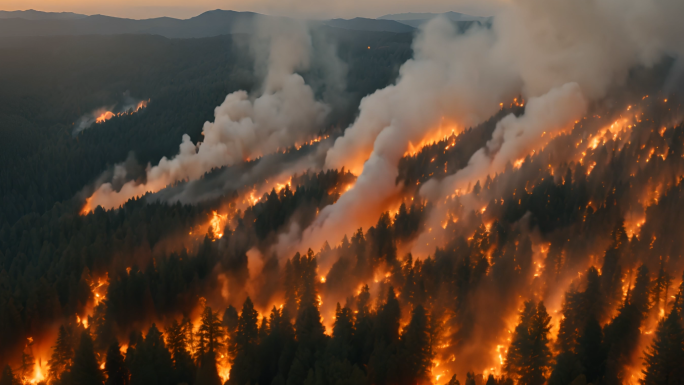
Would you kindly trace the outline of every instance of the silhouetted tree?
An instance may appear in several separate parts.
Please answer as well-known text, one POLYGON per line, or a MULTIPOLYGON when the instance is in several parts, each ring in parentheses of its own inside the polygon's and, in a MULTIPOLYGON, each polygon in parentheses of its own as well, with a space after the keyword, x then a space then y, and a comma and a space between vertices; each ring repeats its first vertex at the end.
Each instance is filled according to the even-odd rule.
POLYGON ((238 385, 247 384, 252 380, 257 378, 258 372, 257 351, 259 330, 258 327, 258 313, 254 308, 253 304, 249 296, 245 301, 238 322, 235 340, 235 357, 228 382, 229 384, 238 385))
POLYGON ((550 323, 551 319, 541 301, 536 307, 532 301, 527 301, 521 314, 519 323, 515 330, 511 344, 508 351, 504 369, 509 377, 517 378, 518 384, 533 385, 542 385, 546 382, 545 373, 550 369, 552 356, 549 347, 548 335, 550 330, 550 323))
POLYGON ((79 346, 76 351, 75 354, 73 366, 71 372, 71 380, 74 385, 94 385, 103 384, 105 379, 96 358, 93 348, 93 341, 88 331, 84 330, 81 335, 79 346))
POLYGON ((12 370, 9 365, 5 365, 1 376, 0 377, 0 385, 20 385, 21 383, 17 377, 13 374, 12 370))
POLYGON ((73 355, 73 341, 72 343, 71 338, 66 329, 62 324, 59 329, 57 339, 53 348, 50 360, 48 362, 49 367, 48 378, 52 381, 59 381, 61 375, 65 370, 69 370, 72 363, 73 355))
POLYGON ((124 358, 120 350, 120 346, 118 342, 114 342, 107 351, 104 371, 107 377, 104 385, 127 385, 129 381, 129 374, 127 369, 125 366, 124 358))
POLYGON ((397 382, 401 384, 429 384, 432 362, 434 355, 432 347, 432 335, 428 316, 424 308, 419 304, 414 310, 410 321, 401 337, 398 361, 397 375, 398 374, 397 382))
POLYGON ((175 383, 191 383, 195 376, 195 366, 190 353, 188 350, 187 335, 182 325, 175 320, 173 320, 171 324, 166 330, 166 344, 171 353, 174 367, 174 379, 175 383))
POLYGON ((682 364, 684 361, 684 332, 681 318, 677 311, 672 310, 667 317, 659 322, 653 342, 651 346, 645 353, 645 361, 644 378, 640 381, 644 385, 659 385, 684 384, 684 367, 682 364))
POLYGON ((216 355, 224 345, 224 333, 221 319, 218 312, 213 312, 211 308, 207 306, 202 313, 200 326, 197 332, 197 344, 196 357, 200 358, 205 354, 209 354, 216 355))

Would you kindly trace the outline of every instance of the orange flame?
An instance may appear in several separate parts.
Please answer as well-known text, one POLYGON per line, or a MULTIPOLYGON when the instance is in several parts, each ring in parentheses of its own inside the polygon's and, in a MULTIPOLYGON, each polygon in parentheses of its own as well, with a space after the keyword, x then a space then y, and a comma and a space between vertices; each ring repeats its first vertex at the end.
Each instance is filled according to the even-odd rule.
POLYGON ((218 239, 222 238, 223 234, 223 229, 225 225, 227 218, 227 214, 220 214, 216 211, 212 211, 212 218, 210 222, 210 226, 214 234, 218 239))
POLYGON ((98 116, 96 119, 96 123, 102 123, 118 115, 110 111, 106 111, 98 116))
POLYGON ((111 111, 106 111, 102 112, 98 117, 97 115, 95 122, 98 124, 102 123, 115 117, 122 116, 128 114, 136 113, 137 112, 144 108, 148 106, 148 101, 143 100, 138 103, 135 107, 126 111, 118 113, 115 113, 111 111))

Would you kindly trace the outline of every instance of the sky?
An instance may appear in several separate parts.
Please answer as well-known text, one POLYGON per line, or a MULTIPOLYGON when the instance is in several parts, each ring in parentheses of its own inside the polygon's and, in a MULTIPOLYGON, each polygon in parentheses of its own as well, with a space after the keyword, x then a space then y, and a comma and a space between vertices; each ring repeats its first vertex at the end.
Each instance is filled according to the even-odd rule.
POLYGON ((244 11, 251 11, 265 14, 304 18, 367 17, 374 18, 390 13, 415 12, 440 12, 453 11, 482 16, 489 16, 495 13, 498 5, 507 0, 194 0, 190 1, 186 0, 0 0, 0 10, 10 11, 32 9, 41 11, 58 12, 66 11, 91 15, 97 14, 138 19, 165 16, 180 18, 190 18, 205 11, 217 9, 244 11))

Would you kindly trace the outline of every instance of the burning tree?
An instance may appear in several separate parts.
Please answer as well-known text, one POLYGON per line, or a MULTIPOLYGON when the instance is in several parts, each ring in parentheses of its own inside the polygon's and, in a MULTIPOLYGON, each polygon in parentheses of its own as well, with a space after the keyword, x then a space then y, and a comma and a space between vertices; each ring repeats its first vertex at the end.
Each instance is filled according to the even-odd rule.
POLYGON ((552 366, 552 356, 549 345, 549 333, 551 328, 550 324, 551 318, 546 311, 543 302, 536 303, 527 300, 520 314, 519 324, 516 326, 506 358, 506 363, 504 369, 508 375, 517 380, 517 384, 532 385, 541 385, 545 383, 547 375, 552 366))
POLYGON ((682 326, 682 320, 678 311, 673 309, 668 316, 660 321, 652 344, 645 354, 645 367, 643 371, 645 377, 641 380, 641 384, 646 385, 651 385, 672 384, 681 383, 684 378, 684 368, 681 363, 684 362, 684 330, 682 326))

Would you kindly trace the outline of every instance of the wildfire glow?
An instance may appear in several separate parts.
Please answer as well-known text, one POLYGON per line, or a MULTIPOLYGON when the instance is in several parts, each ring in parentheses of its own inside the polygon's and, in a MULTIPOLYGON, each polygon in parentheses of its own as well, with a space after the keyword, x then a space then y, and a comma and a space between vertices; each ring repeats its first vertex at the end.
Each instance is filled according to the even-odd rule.
POLYGON ((135 113, 146 107, 147 107, 148 101, 143 100, 138 103, 135 107, 119 113, 115 113, 111 111, 105 111, 100 113, 96 118, 95 122, 98 124, 102 123, 115 117, 121 116, 129 114, 135 113))
POLYGON ((451 135, 459 135, 461 131, 461 128, 443 118, 438 127, 426 131, 426 134, 421 141, 415 144, 410 141, 408 143, 408 148, 404 155, 405 156, 413 156, 426 146, 446 139, 451 135))
POLYGON ((102 123, 116 116, 118 116, 117 115, 110 111, 106 111, 99 115, 96 119, 96 123, 102 123))
POLYGON ((215 237, 219 239, 224 235, 223 232, 227 218, 227 214, 220 214, 216 211, 212 211, 212 217, 210 222, 210 226, 215 237))

